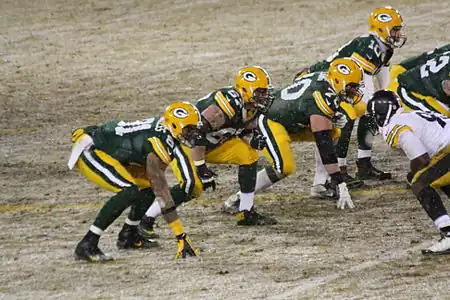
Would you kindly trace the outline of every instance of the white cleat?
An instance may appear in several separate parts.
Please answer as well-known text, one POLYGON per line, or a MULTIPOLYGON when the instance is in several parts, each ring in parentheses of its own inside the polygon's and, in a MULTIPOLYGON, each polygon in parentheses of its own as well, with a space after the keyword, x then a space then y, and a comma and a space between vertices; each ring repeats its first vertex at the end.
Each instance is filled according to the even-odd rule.
POLYGON ((450 254, 450 234, 441 233, 441 239, 437 242, 428 248, 422 250, 422 254, 425 255, 437 255, 450 254))
POLYGON ((222 211, 226 213, 231 214, 233 215, 238 213, 239 209, 240 200, 239 193, 238 193, 231 195, 222 205, 222 211))

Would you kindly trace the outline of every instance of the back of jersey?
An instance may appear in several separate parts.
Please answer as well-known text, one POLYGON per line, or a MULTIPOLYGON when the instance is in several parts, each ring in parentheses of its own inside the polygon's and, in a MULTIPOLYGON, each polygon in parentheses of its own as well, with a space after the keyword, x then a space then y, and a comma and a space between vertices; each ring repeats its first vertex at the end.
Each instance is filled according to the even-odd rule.
POLYGON ((398 80, 401 86, 405 87, 409 91, 418 93, 425 96, 431 96, 446 104, 450 104, 450 98, 443 90, 441 81, 449 79, 450 69, 450 51, 447 51, 430 59, 425 63, 409 70, 399 75, 398 80))
MULTIPOLYGON (((387 144, 392 147, 396 147, 397 145, 400 133, 404 130, 409 130, 413 132, 415 136, 419 139, 426 148, 427 153, 432 156, 447 145, 450 145, 450 119, 440 114, 436 113, 417 111, 406 112, 402 110, 393 116, 388 125, 383 128, 383 136, 387 144)), ((408 151, 412 153, 412 149, 408 151)))

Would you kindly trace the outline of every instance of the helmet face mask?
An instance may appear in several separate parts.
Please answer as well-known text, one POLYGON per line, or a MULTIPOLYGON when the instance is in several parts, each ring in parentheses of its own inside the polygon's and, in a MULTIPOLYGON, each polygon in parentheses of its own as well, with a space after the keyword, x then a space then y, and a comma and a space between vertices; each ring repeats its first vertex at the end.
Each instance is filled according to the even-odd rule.
POLYGON ((407 39, 404 28, 404 26, 394 26, 390 31, 389 35, 386 39, 386 40, 389 44, 395 48, 400 48, 406 43, 407 39))
POLYGON ((207 141, 206 136, 202 129, 202 128, 199 127, 194 125, 188 125, 184 127, 183 126, 182 132, 175 138, 178 140, 184 145, 190 148, 192 148, 198 146, 205 146, 207 145, 207 141))
POLYGON ((274 97, 270 94, 270 90, 267 88, 258 88, 253 92, 253 96, 249 99, 248 103, 250 107, 248 108, 259 109, 257 110, 263 113, 267 111, 270 107, 274 99, 274 97))

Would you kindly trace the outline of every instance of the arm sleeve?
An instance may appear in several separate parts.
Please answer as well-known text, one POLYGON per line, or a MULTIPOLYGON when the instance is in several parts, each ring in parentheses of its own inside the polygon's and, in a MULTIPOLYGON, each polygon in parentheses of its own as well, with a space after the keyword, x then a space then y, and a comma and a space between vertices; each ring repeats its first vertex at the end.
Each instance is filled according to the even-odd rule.
POLYGON ((376 75, 380 89, 386 89, 389 83, 389 67, 387 66, 382 66, 378 74, 376 75))
POLYGON ((427 153, 426 147, 423 144, 420 139, 415 136, 414 133, 409 130, 405 130, 399 133, 398 142, 398 147, 400 147, 405 153, 409 160, 412 160, 426 153, 427 153))

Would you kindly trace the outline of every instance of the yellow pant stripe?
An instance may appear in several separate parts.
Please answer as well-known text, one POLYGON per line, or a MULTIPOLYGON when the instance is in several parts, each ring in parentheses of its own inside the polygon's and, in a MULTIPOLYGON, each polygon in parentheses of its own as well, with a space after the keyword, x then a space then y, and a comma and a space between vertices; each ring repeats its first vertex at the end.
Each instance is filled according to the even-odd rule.
POLYGON ((171 160, 170 156, 165 148, 159 139, 160 138, 154 137, 148 139, 151 143, 155 152, 162 161, 167 165, 169 165, 171 160))
POLYGON ((361 56, 358 53, 354 52, 351 56, 351 58, 357 62, 362 68, 372 74, 375 72, 376 68, 376 66, 372 63, 361 56))
POLYGON ((216 102, 222 110, 223 111, 225 112, 230 119, 235 115, 235 112, 233 108, 225 97, 222 92, 221 93, 220 91, 216 93, 215 98, 216 102))

